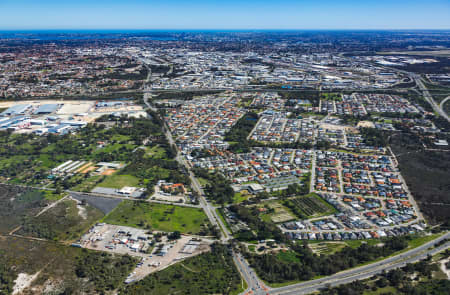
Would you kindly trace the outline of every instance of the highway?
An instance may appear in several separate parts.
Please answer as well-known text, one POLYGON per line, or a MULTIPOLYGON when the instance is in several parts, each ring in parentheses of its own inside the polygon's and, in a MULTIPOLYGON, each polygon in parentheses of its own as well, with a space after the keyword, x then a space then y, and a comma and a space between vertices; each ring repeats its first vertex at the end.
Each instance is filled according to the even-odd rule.
POLYGON ((450 120, 449 116, 445 113, 441 107, 442 106, 437 105, 427 88, 425 86, 420 76, 416 74, 411 74, 411 75, 414 79, 419 87, 428 103, 432 106, 433 110, 448 121, 450 122, 450 120))
POLYGON ((444 100, 443 99, 439 105, 440 110, 441 108, 441 111, 445 113, 444 106, 446 102, 450 99, 450 96, 447 96, 444 100))
POLYGON ((247 285, 247 289, 245 290, 243 294, 262 295, 266 295, 269 290, 269 288, 265 286, 263 282, 259 279, 253 269, 249 265, 243 256, 239 253, 233 251, 233 259, 240 273, 242 278, 246 281, 247 285))
POLYGON ((319 279, 272 289, 266 293, 273 295, 289 295, 308 294, 319 290, 328 286, 335 286, 367 278, 379 273, 404 266, 408 263, 415 262, 425 258, 429 255, 433 255, 450 247, 450 241, 436 248, 428 249, 443 240, 450 238, 450 233, 447 233, 423 245, 398 255, 367 265, 345 271, 326 277, 319 279))
POLYGON ((247 283, 247 289, 241 294, 262 295, 272 294, 271 292, 271 288, 265 285, 265 283, 260 279, 258 277, 256 273, 250 266, 244 257, 239 253, 233 252, 233 258, 238 269, 244 279, 247 283))

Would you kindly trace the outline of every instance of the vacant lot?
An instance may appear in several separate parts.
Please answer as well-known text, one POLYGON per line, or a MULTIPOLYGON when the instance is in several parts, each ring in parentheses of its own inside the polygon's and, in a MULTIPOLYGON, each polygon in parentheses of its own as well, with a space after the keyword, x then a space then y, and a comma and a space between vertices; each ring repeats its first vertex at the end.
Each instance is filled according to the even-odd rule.
POLYGON ((89 192, 106 178, 106 176, 102 175, 96 175, 85 178, 84 175, 75 175, 75 176, 71 178, 76 178, 80 179, 80 183, 70 189, 74 190, 73 191, 85 192, 89 192))
POLYGON ((203 226, 209 223, 208 219, 204 212, 200 209, 154 203, 150 203, 142 201, 129 201, 127 200, 122 202, 119 206, 102 220, 107 223, 141 228, 165 231, 169 232, 178 231, 183 233, 196 234, 200 232, 203 226))
POLYGON ((65 199, 42 214, 35 217, 25 217, 22 228, 16 233, 22 235, 55 240, 73 241, 79 238, 82 234, 84 232, 97 221, 103 217, 103 215, 101 211, 87 204, 85 205, 77 205, 76 200, 65 199))
POLYGON ((315 254, 324 255, 328 255, 333 254, 341 250, 345 247, 347 246, 347 244, 343 242, 322 242, 318 243, 309 243, 308 246, 315 254))
POLYGON ((271 202, 266 202, 264 205, 264 209, 266 210, 261 216, 262 219, 267 222, 271 221, 277 223, 285 222, 291 220, 295 218, 296 217, 291 214, 290 210, 282 205, 277 201, 269 201, 271 202))
POLYGON ((285 206, 289 207, 296 216, 303 219, 323 216, 332 214, 336 212, 335 208, 322 199, 321 197, 314 193, 312 193, 307 195, 290 199, 285 201, 284 204, 285 206))
POLYGON ((135 187, 139 187, 139 180, 137 177, 130 175, 126 175, 114 174, 106 177, 104 181, 97 185, 100 187, 113 188, 119 189, 126 186, 135 187))

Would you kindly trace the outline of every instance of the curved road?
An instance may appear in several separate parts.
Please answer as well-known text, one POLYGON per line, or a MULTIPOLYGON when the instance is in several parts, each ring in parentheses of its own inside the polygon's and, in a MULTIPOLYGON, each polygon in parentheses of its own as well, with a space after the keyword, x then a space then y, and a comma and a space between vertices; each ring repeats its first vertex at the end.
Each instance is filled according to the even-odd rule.
POLYGON ((439 109, 440 107, 441 111, 445 113, 445 112, 444 108, 443 108, 445 104, 450 98, 450 96, 448 96, 442 101, 441 102, 439 105, 439 109))
POLYGON ((289 295, 308 294, 330 286, 335 286, 367 278, 379 273, 404 266, 408 263, 415 262, 425 258, 429 255, 433 255, 450 247, 450 241, 436 248, 428 249, 441 241, 450 238, 450 233, 446 233, 438 238, 423 245, 398 255, 367 265, 345 271, 323 278, 283 287, 271 289, 267 294, 280 295, 289 295))
POLYGON ((450 122, 450 120, 449 116, 445 113, 441 107, 442 106, 437 105, 430 93, 422 81, 421 77, 420 76, 416 74, 412 74, 412 76, 419 88, 422 92, 424 97, 431 106, 432 106, 433 110, 448 121, 450 122))

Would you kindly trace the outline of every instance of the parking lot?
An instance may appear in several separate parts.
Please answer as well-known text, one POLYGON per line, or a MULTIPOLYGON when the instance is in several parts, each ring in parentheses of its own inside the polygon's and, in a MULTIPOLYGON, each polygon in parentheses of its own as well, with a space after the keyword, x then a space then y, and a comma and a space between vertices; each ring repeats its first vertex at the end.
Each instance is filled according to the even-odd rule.
POLYGON ((140 260, 131 274, 127 278, 126 283, 130 283, 141 279, 151 273, 164 269, 170 265, 186 258, 191 257, 210 250, 210 245, 213 241, 212 240, 183 235, 178 240, 169 240, 167 236, 161 235, 156 232, 149 232, 145 230, 129 227, 100 223, 91 228, 88 232, 83 235, 78 244, 73 244, 76 246, 95 250, 104 251, 120 254, 127 254, 136 257, 140 257, 140 260))

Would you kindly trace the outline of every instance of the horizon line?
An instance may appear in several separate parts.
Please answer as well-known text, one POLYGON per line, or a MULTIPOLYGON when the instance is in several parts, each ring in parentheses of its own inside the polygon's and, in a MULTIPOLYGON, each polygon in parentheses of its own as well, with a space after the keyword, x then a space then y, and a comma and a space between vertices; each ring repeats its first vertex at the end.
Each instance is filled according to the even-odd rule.
POLYGON ((450 31, 450 27, 448 28, 182 28, 184 29, 178 28, 32 28, 0 28, 0 32, 10 32, 55 31, 182 31, 180 32, 187 31, 242 31, 246 32, 255 31, 450 31))

